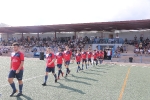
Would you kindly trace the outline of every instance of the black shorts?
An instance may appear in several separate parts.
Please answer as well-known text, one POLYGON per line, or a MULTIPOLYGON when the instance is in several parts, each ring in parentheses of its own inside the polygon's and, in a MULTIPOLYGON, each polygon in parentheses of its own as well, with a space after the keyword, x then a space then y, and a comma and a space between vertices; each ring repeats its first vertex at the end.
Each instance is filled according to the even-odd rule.
POLYGON ((57 67, 61 69, 62 68, 62 64, 57 64, 57 67))
POLYGON ((55 73, 55 67, 46 67, 46 72, 50 72, 55 73))
POLYGON ((91 58, 88 58, 88 62, 91 62, 91 58))
POLYGON ((103 57, 99 57, 98 59, 105 59, 103 57))
POLYGON ((94 59, 94 61, 97 61, 97 59, 94 59))
POLYGON ((16 73, 16 70, 11 70, 9 73, 8 78, 17 78, 18 80, 22 80, 23 76, 23 70, 20 70, 19 73, 16 73))
POLYGON ((77 64, 80 64, 80 62, 77 62, 77 64))
POLYGON ((65 64, 68 65, 70 64, 70 61, 65 61, 65 64))
POLYGON ((87 60, 85 59, 83 59, 82 62, 87 62, 87 60))

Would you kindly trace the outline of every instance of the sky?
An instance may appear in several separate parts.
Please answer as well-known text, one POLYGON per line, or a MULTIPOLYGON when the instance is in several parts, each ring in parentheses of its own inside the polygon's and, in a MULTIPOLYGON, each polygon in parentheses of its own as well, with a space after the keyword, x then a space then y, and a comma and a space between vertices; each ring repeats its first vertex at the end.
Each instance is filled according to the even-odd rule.
POLYGON ((24 26, 41 25, 62 24, 80 23, 97 22, 119 21, 129 20, 133 20, 150 19, 150 0, 0 0, 0 23, 3 23, 7 24, 11 26, 24 26))

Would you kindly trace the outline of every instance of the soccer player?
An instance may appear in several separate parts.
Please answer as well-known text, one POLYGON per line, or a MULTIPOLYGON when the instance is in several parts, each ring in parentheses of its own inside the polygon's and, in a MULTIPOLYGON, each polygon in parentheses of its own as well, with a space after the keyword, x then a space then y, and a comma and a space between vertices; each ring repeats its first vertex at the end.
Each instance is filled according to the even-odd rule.
POLYGON ((60 74, 61 74, 63 78, 62 65, 63 59, 63 55, 62 51, 60 47, 58 47, 58 52, 56 54, 57 63, 58 71, 58 78, 56 79, 60 79, 60 74))
POLYGON ((43 84, 41 85, 46 86, 46 84, 48 77, 48 73, 52 72, 55 78, 55 84, 57 81, 57 75, 55 73, 55 63, 54 65, 55 60, 55 56, 52 52, 51 48, 49 47, 48 46, 46 53, 46 59, 47 61, 46 66, 47 64, 46 71, 45 80, 43 84))
POLYGON ((19 85, 19 93, 17 95, 17 97, 22 95, 23 82, 22 81, 23 75, 23 71, 24 67, 23 69, 24 61, 24 54, 23 53, 19 51, 19 44, 17 43, 13 43, 13 46, 12 44, 14 52, 12 52, 11 57, 10 71, 8 77, 8 81, 13 90, 12 94, 9 96, 11 97, 16 93, 18 92, 16 88, 15 85, 14 81, 12 80, 15 78, 17 78, 19 85))
POLYGON ((98 63, 98 59, 97 61, 98 57, 96 56, 98 56, 96 52, 96 50, 94 50, 93 55, 93 64, 94 66, 96 62, 96 66, 98 63), (95 63, 94 64, 94 62, 95 62, 95 63))
POLYGON ((99 58, 100 64, 102 64, 104 57, 104 53, 101 49, 99 52, 99 58))
POLYGON ((84 50, 84 48, 82 48, 81 56, 82 58, 82 71, 85 63, 85 65, 87 70, 87 54, 84 50))
POLYGON ((77 74, 78 72, 79 71, 81 70, 80 66, 81 58, 80 50, 78 49, 76 54, 75 57, 78 67, 77 68, 77 74))
POLYGON ((91 66, 92 64, 91 60, 92 54, 91 49, 89 48, 87 53, 88 57, 88 67, 90 62, 91 66))
POLYGON ((66 70, 66 78, 67 76, 70 72, 69 67, 70 62, 72 53, 69 49, 68 45, 65 46, 66 50, 64 52, 64 59, 66 70))
POLYGON ((99 54, 100 53, 98 49, 98 47, 96 47, 97 59, 97 63, 98 65, 98 61, 100 57, 99 54))

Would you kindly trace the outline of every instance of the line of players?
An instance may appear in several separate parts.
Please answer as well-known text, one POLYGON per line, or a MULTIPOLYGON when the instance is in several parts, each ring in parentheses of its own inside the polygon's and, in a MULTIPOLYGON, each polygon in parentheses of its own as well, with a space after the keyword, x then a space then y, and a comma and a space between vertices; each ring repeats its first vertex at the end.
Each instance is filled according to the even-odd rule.
MULTIPOLYGON (((60 74, 61 74, 63 78, 64 73, 62 72, 62 68, 63 62, 66 69, 66 78, 70 72, 69 66, 71 59, 72 53, 67 45, 66 47, 65 45, 66 50, 63 53, 61 49, 61 48, 58 47, 58 51, 55 56, 50 48, 47 48, 47 55, 46 53, 47 64, 45 78, 44 83, 41 85, 46 86, 46 84, 48 77, 48 73, 51 72, 52 72, 55 78, 55 81, 56 83, 59 78, 60 80, 60 74), (56 61, 58 69, 58 78, 57 75, 55 73, 55 61, 56 61)), ((97 65, 99 61, 100 64, 102 64, 104 57, 104 52, 100 50, 99 51, 96 47, 96 50, 92 51, 91 48, 88 48, 88 51, 85 51, 83 47, 80 51, 80 49, 78 49, 76 54, 75 55, 74 60, 76 61, 77 65, 77 72, 79 72, 79 71, 84 69, 84 65, 86 68, 87 69, 89 65, 97 65), (81 69, 80 63, 82 63, 82 67, 81 69)))
MULTIPOLYGON (((20 53, 20 48, 18 43, 13 43, 13 48, 14 52, 12 52, 11 57, 10 70, 8 76, 8 81, 13 91, 10 95, 10 97, 14 96, 15 93, 19 92, 16 96, 18 97, 23 95, 22 92, 23 87, 23 83, 22 78, 23 80, 24 66, 24 55, 21 51, 20 53), (17 90, 14 82, 14 78, 17 78, 19 85, 19 91, 17 90)), ((62 66, 63 62, 66 68, 66 78, 70 72, 69 66, 72 54, 72 53, 67 45, 66 48, 65 46, 66 50, 63 52, 62 53, 61 48, 58 48, 58 54, 57 52, 55 56, 51 49, 52 48, 47 48, 46 53, 46 70, 44 82, 42 85, 45 86, 48 78, 48 73, 52 72, 55 78, 55 81, 56 83, 59 78, 60 80, 60 74, 61 74, 63 78, 64 73, 62 71, 62 66), (57 75, 55 73, 55 61, 57 62, 58 72, 58 78, 57 75)), ((80 52, 80 50, 77 50, 77 53, 75 55, 75 59, 77 63, 77 72, 81 70, 83 70, 84 66, 86 66, 86 70, 90 64, 97 65, 99 60, 100 64, 103 62, 104 55, 103 51, 99 51, 98 49, 93 51, 92 52, 90 48, 86 52, 83 48, 80 52), (80 64, 82 61, 82 67, 81 69, 80 64), (93 59, 93 64, 92 62, 93 59)))

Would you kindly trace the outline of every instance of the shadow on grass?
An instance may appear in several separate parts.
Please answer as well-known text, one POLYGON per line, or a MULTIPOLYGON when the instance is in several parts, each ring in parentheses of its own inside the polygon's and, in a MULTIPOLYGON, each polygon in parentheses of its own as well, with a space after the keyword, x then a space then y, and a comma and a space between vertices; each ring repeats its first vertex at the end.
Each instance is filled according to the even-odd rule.
POLYGON ((77 92, 81 94, 87 94, 85 93, 81 90, 77 89, 67 86, 66 86, 59 82, 56 82, 60 85, 59 86, 47 85, 48 86, 59 88, 61 88, 69 90, 72 92, 77 92))
POLYGON ((82 73, 95 75, 98 75, 103 76, 101 74, 88 72, 82 71, 82 73))
POLYGON ((65 76, 66 81, 74 82, 79 83, 81 83, 87 85, 92 85, 86 82, 80 81, 69 79, 66 77, 65 76))
POLYGON ((97 81, 99 81, 91 78, 83 77, 76 76, 72 74, 71 76, 75 78, 85 79, 88 80, 97 81))
POLYGON ((18 99, 16 100, 25 100, 23 99, 29 100, 33 100, 33 99, 23 94, 23 95, 19 97, 15 97, 18 99), (24 98, 21 98, 22 97, 24 98))
POLYGON ((111 70, 107 68, 95 67, 95 69, 100 69, 109 70, 111 70))
POLYGON ((95 70, 90 69, 89 71, 97 72, 108 73, 104 71, 95 70))

